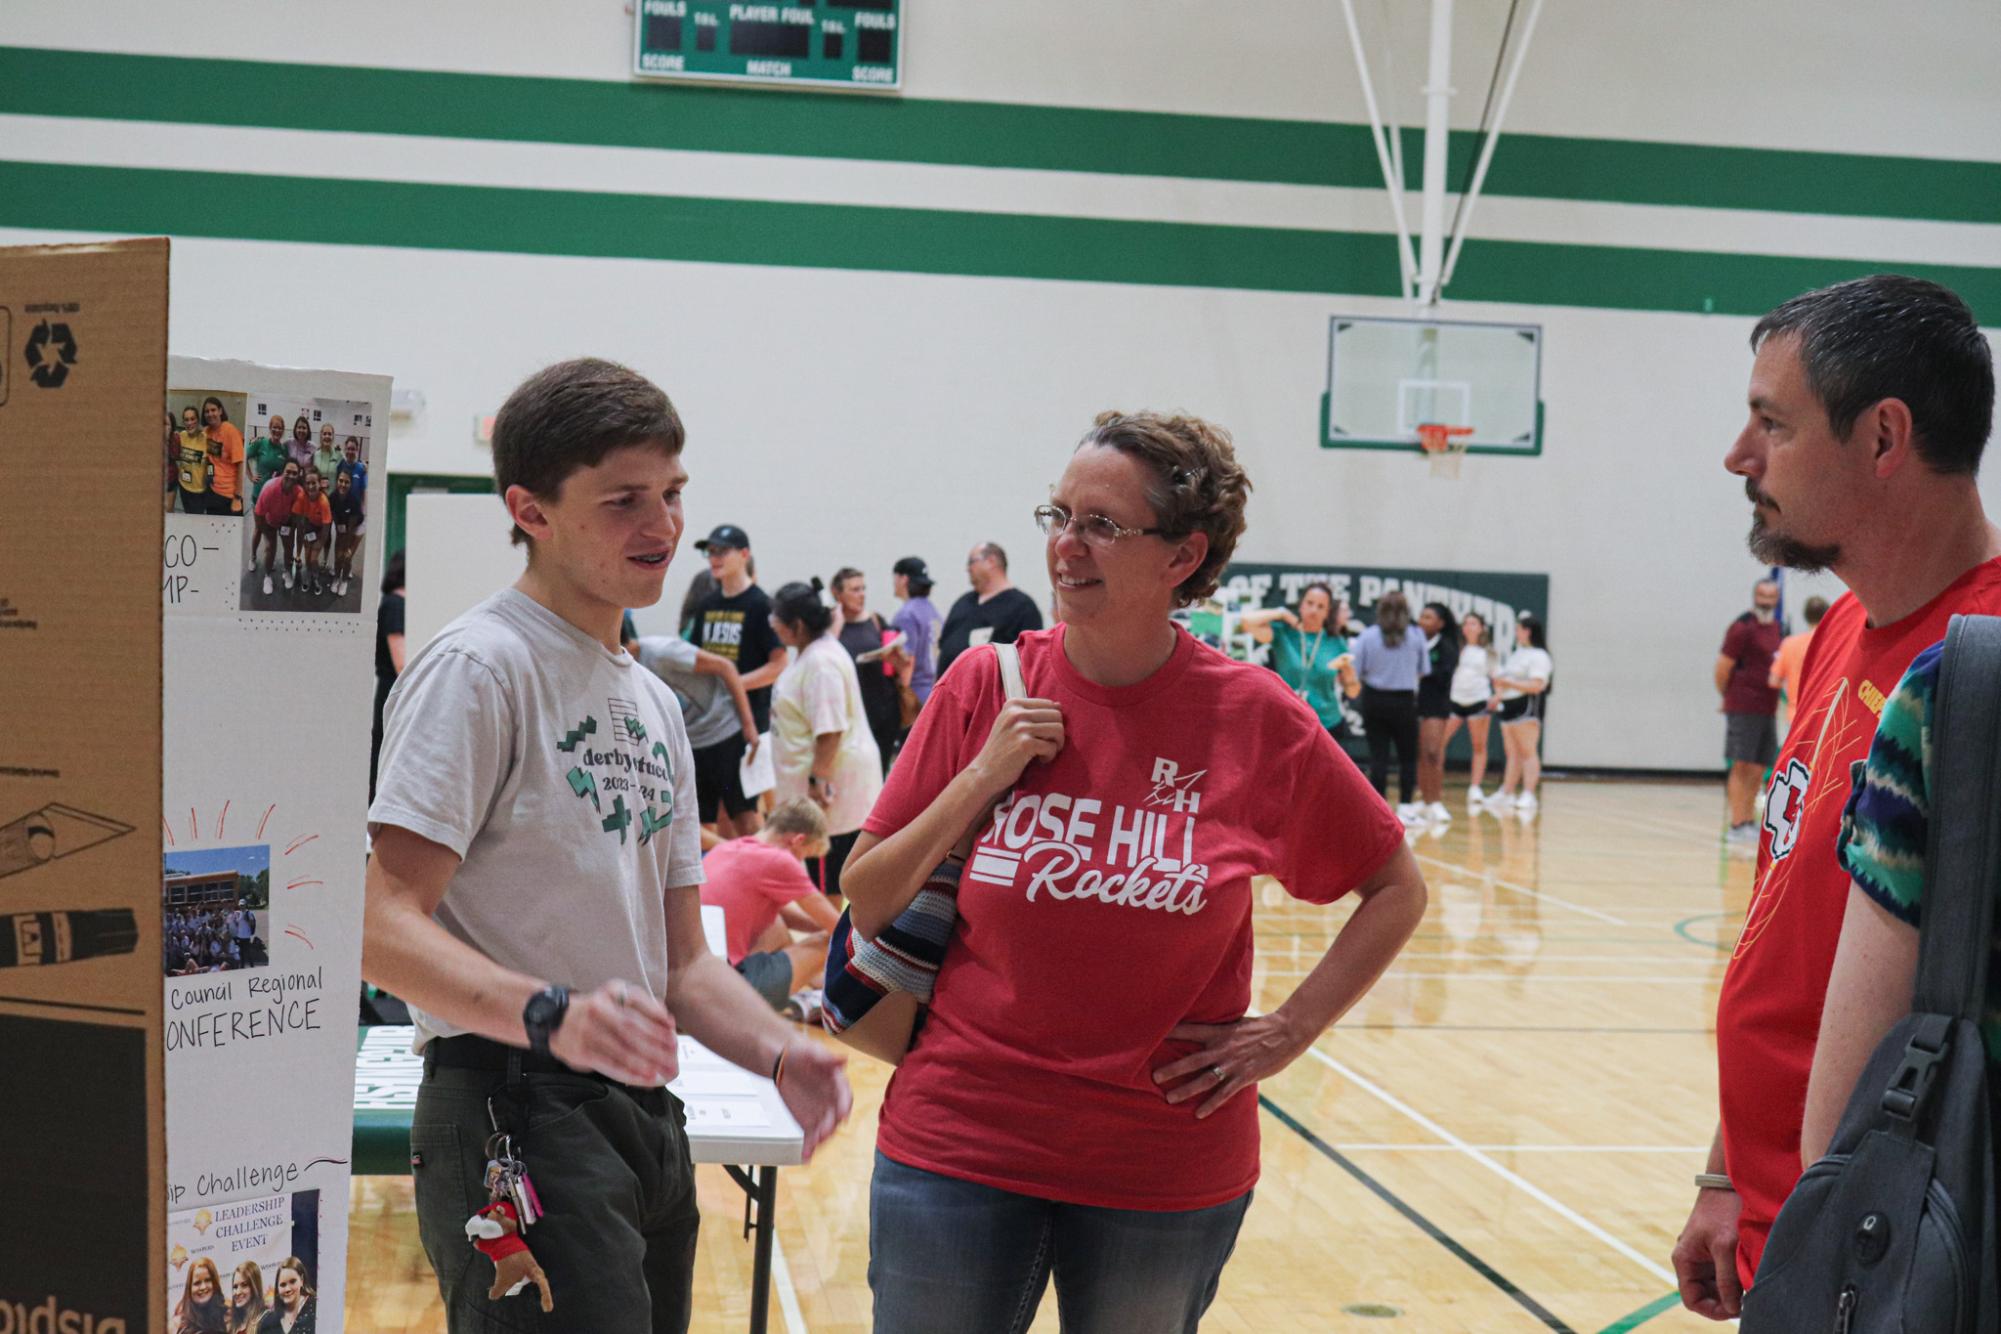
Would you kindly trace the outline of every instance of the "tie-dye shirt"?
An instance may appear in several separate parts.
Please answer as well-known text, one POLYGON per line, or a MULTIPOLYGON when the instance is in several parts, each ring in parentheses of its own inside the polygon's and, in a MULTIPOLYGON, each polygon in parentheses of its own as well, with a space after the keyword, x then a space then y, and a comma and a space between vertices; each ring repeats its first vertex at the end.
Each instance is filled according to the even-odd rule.
MULTIPOLYGON (((1917 928, 1925 886, 1934 748, 1933 724, 1944 642, 1920 652, 1884 706, 1876 735, 1844 813, 1839 852, 1842 865, 1864 893, 1901 921, 1917 928)), ((1990 946, 1986 1015, 1981 1025, 1992 1063, 2001 1063, 2001 947, 2001 938, 1990 946)))

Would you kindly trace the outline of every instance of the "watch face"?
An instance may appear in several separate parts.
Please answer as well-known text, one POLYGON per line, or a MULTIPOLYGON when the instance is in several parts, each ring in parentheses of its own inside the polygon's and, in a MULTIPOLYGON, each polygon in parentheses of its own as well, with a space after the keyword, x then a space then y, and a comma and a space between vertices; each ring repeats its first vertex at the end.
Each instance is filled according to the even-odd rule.
POLYGON ((524 1025, 531 1028, 546 1029, 558 1022, 566 1009, 567 996, 560 997, 550 991, 543 991, 533 996, 524 1011, 524 1025))

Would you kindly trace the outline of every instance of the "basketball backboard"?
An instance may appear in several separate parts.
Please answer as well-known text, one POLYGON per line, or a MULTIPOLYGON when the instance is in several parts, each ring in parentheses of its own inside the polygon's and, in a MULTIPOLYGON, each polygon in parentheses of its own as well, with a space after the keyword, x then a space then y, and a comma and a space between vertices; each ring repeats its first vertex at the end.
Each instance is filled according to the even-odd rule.
POLYGON ((1330 322, 1328 389, 1322 400, 1322 444, 1323 448, 1418 449, 1421 423, 1471 427, 1468 453, 1534 456, 1541 452, 1540 358, 1542 333, 1540 326, 1335 315, 1330 322))

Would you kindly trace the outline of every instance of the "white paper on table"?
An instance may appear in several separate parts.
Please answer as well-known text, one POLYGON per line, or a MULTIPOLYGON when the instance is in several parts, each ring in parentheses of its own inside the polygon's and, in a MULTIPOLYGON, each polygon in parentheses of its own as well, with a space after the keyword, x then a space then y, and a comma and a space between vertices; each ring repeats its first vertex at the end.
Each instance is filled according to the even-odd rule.
POLYGON ((772 1128, 772 1121, 758 1097, 748 1096, 711 1098, 687 1103, 686 1108, 689 1124, 692 1128, 713 1132, 728 1130, 762 1130, 772 1128))
POLYGON ((775 769, 772 756, 771 736, 768 731, 760 737, 755 759, 747 757, 740 761, 740 779, 745 797, 755 797, 773 789, 775 785, 775 769))

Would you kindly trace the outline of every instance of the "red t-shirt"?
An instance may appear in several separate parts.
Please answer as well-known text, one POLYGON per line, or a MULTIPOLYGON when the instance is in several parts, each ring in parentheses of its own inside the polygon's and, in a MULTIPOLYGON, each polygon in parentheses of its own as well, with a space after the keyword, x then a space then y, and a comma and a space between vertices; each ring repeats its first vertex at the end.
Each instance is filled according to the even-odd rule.
POLYGON ((700 891, 701 903, 724 908, 728 959, 734 965, 750 953, 757 938, 777 919, 781 906, 819 892, 808 877, 801 861, 790 853, 753 837, 728 840, 710 851, 702 861, 707 878, 700 891))
POLYGON ((1888 627, 1868 628, 1864 609, 1852 595, 1843 595, 1826 614, 1807 649, 1799 695, 1765 808, 1755 893, 1719 995, 1717 1033, 1721 1108, 1727 1170, 1740 1197, 1738 1268, 1745 1286, 1752 1282, 1772 1221, 1800 1175, 1799 1148, 1806 1089, 1827 986, 1845 912, 1850 878, 1837 862, 1837 836, 1851 785, 1851 766, 1866 758, 1883 704, 1916 653, 1943 637, 1951 613, 2001 613, 2001 559, 1973 567, 1924 607, 1888 627))
POLYGON ((1747 612, 1734 621, 1726 633, 1721 650, 1722 655, 1736 660, 1722 697, 1726 713, 1771 715, 1777 711, 1778 691, 1769 681, 1772 664, 1783 639, 1783 629, 1777 621, 1760 622, 1754 614, 1747 612))
MULTIPOLYGON (((1061 626, 1018 639, 1028 694, 1060 703, 1067 743, 1053 761, 1033 764, 984 829, 959 886, 958 918, 925 1027, 890 1084, 879 1125, 880 1151, 904 1165, 1036 1197, 1093 1206, 1166 1211, 1209 1207, 1241 1196, 1258 1178, 1258 1105, 1250 1089, 1198 1123, 1196 1099, 1170 1106, 1150 1074, 1194 1048, 1165 1036, 1179 1022, 1226 1023, 1244 1016, 1252 999, 1252 875, 1270 873, 1303 901, 1331 903, 1378 870, 1403 842, 1403 827, 1305 706, 1274 673, 1228 659, 1183 633, 1162 669, 1131 687, 1107 688, 1088 682, 1066 660, 1061 626)), ((908 825, 983 747, 1005 698, 994 654, 968 651, 938 683, 864 828, 884 837, 908 825)))

